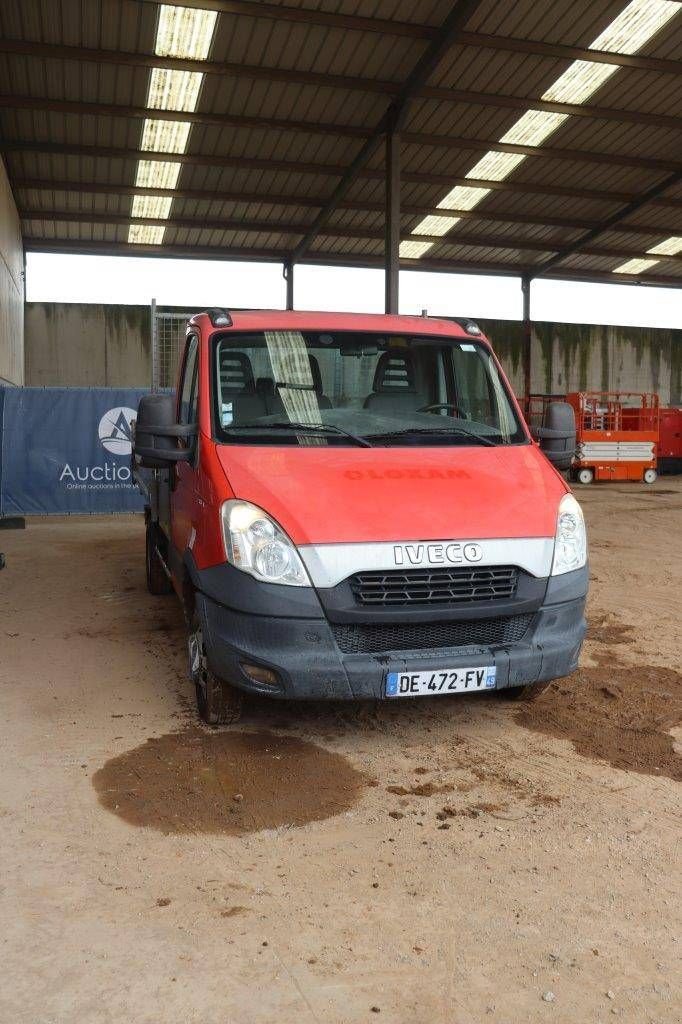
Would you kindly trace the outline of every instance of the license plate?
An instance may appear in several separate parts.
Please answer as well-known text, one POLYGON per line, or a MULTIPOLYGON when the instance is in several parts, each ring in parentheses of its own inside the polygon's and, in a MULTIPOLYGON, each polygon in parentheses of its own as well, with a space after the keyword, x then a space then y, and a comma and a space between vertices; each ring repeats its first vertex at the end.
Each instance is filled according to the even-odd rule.
POLYGON ((402 697, 431 696, 441 694, 482 691, 496 688, 496 666, 484 667, 432 670, 413 672, 389 672, 386 677, 385 697, 402 697))

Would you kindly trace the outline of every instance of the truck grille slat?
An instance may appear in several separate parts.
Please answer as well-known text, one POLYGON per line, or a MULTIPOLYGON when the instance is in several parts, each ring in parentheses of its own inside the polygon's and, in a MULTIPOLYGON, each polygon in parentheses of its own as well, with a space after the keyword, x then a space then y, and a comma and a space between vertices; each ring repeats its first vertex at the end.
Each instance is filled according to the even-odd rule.
POLYGON ((475 567, 443 568, 360 572, 351 577, 349 581, 356 603, 365 606, 389 606, 449 603, 466 603, 513 598, 516 592, 519 570, 514 566, 475 567))
POLYGON ((372 653, 385 653, 393 651, 416 651, 473 646, 493 646, 519 642, 527 632, 533 617, 532 613, 518 615, 467 621, 395 623, 332 624, 333 635, 340 650, 345 654, 372 653))

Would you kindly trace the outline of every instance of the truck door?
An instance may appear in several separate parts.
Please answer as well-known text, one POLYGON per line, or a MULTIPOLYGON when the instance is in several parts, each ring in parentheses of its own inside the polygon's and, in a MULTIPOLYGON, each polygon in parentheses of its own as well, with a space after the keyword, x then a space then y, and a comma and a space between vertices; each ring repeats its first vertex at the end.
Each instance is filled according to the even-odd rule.
MULTIPOLYGON (((198 462, 196 454, 193 462, 177 463, 173 471, 174 475, 173 487, 171 493, 171 540, 177 554, 182 557, 189 543, 196 506, 196 467, 198 462)), ((190 335, 187 340, 182 371, 178 387, 177 421, 182 424, 198 423, 198 338, 194 335, 190 335)), ((177 443, 182 446, 187 443, 181 440, 177 443)))

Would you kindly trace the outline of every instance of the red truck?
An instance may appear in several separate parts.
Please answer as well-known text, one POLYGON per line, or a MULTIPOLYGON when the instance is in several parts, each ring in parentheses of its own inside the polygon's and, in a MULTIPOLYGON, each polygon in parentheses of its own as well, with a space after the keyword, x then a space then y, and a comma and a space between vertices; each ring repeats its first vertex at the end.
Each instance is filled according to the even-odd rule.
POLYGON ((151 394, 140 400, 132 455, 136 476, 146 495, 146 559, 148 588, 154 595, 176 590, 187 620, 189 669, 202 719, 213 725, 237 720, 244 692, 293 699, 383 699, 491 691, 516 699, 534 697, 552 680, 575 670, 585 630, 584 609, 588 583, 587 544, 582 511, 557 468, 568 469, 575 445, 575 419, 567 403, 549 403, 538 445, 531 435, 490 344, 472 320, 442 321, 427 318, 273 311, 233 312, 215 309, 191 318, 175 394, 151 394))

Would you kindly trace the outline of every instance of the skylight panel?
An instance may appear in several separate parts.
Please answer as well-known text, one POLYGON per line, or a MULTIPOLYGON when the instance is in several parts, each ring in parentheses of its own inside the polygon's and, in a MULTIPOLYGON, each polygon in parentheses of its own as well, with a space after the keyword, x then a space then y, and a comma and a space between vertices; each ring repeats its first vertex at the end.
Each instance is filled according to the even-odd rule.
POLYGON ((129 228, 128 243, 161 245, 163 241, 166 229, 165 226, 153 226, 147 225, 131 224, 129 228))
POLYGON ((427 242, 421 242, 410 240, 400 243, 399 254, 401 258, 419 258, 432 248, 433 243, 427 242))
POLYGON ((176 188, 182 165, 178 162, 147 160, 142 159, 138 161, 135 186, 146 188, 155 188, 172 189, 176 188))
POLYGON ((135 195, 133 199, 131 214, 132 218, 144 218, 165 219, 169 216, 172 200, 170 197, 153 196, 143 195, 135 195))
POLYGON ((659 261, 655 259, 639 258, 633 258, 614 269, 613 273, 631 274, 635 275, 647 270, 658 263, 659 261))
POLYGON ((142 149, 157 152, 182 153, 186 151, 189 134, 191 127, 190 123, 151 119, 145 119, 141 144, 142 149))
POLYGON ((647 250, 647 253, 652 254, 665 256, 666 255, 676 255, 682 252, 682 237, 678 236, 672 236, 657 245, 647 250))
POLYGON ((457 185, 437 204, 437 209, 469 210, 473 208, 489 194, 491 190, 486 188, 457 185))
MULTIPOLYGON (((626 54, 636 53, 680 11, 681 5, 673 0, 632 0, 590 45, 590 49, 626 54)), ((542 95, 541 100, 580 105, 588 100, 618 69, 618 65, 600 64, 575 60, 542 95)), ((529 108, 498 141, 509 144, 539 146, 568 118, 568 114, 534 110, 529 108)), ((508 177, 527 157, 522 154, 508 154, 491 150, 485 154, 467 174, 468 178, 501 181, 508 177)), ((473 209, 489 193, 487 189, 462 189, 458 185, 448 193, 438 205, 438 209, 473 209)), ((413 231, 414 235, 437 232, 427 231, 422 220, 413 231)), ((619 268, 613 272, 637 273, 619 268)))
POLYGON ((466 177, 488 180, 499 181, 503 180, 521 163, 527 158, 523 154, 505 153, 491 150, 482 157, 467 174, 466 177))
POLYGON ((461 218, 445 216, 430 215, 423 219, 414 231, 414 234, 435 235, 444 235, 459 222, 461 218))
POLYGON ((185 111, 196 111, 200 90, 205 76, 200 73, 158 68, 153 68, 151 72, 146 106, 157 109, 185 111))
MULTIPOLYGON (((521 145, 538 146, 566 120, 570 115, 530 109, 499 139, 503 143, 511 143, 521 145)), ((471 171, 468 176, 475 176, 471 171)), ((525 159, 522 155, 521 160, 525 159)))
MULTIPOLYGON (((218 12, 164 4, 159 7, 159 15, 154 49, 157 55, 197 60, 206 60, 210 51, 218 12)), ((155 67, 151 69, 146 103, 149 109, 192 112, 196 111, 204 77, 203 73, 155 67)), ((141 149, 154 152, 183 154, 187 151, 191 123, 165 120, 153 117, 145 119, 142 132, 141 149)), ((138 161, 135 184, 141 188, 173 189, 177 187, 181 166, 180 162, 142 160, 138 161)), ((134 195, 131 216, 166 220, 170 214, 172 197, 134 195)), ((133 225, 129 229, 129 242, 143 244, 162 244, 165 232, 164 226, 133 225)))
POLYGON ((156 55, 203 60, 208 58, 217 16, 217 12, 162 4, 160 8, 155 50, 156 55))

